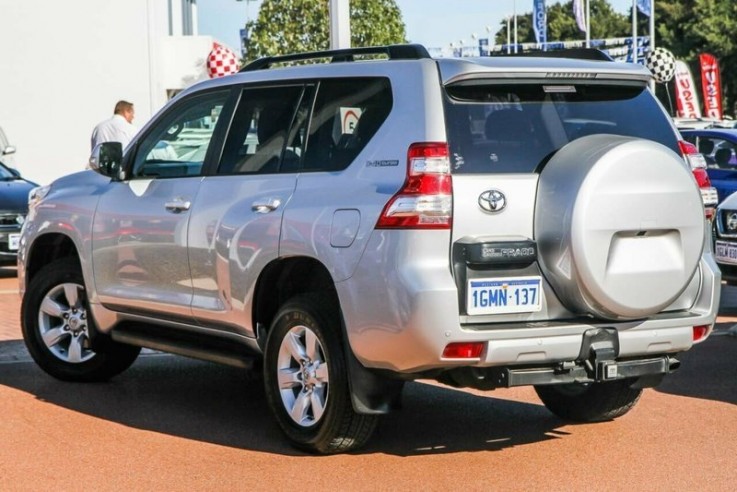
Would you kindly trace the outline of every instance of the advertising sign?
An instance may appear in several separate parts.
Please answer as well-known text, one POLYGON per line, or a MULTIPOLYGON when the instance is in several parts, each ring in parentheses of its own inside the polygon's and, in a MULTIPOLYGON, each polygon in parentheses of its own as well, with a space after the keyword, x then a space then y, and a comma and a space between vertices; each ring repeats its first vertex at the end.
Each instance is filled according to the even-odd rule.
POLYGON ((701 54, 699 57, 701 69, 702 83, 702 87, 704 98, 704 110, 705 116, 720 119, 722 118, 722 92, 719 67, 717 59, 712 54, 701 54))
POLYGON ((533 0, 533 27, 537 44, 544 44, 547 42, 547 30, 546 13, 545 0, 533 0))
POLYGON ((680 60, 676 60, 675 79, 676 95, 678 116, 684 118, 699 118, 702 116, 698 98, 697 90, 690 70, 687 64, 680 60))

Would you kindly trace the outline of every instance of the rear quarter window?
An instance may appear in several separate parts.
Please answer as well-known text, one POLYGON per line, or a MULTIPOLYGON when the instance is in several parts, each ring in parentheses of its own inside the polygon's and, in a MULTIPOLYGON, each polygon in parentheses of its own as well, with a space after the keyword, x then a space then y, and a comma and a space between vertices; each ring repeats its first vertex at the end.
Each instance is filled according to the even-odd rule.
POLYGON ((538 171, 556 151, 575 139, 594 134, 612 134, 654 140, 678 152, 677 137, 660 105, 643 84, 565 83, 552 84, 536 82, 511 84, 473 81, 446 86, 445 113, 453 173, 529 173, 538 171))
POLYGON ((390 113, 393 103, 391 88, 388 78, 344 78, 342 79, 327 79, 320 82, 310 127, 307 149, 304 162, 304 171, 338 171, 347 168, 366 145, 371 140, 390 113))

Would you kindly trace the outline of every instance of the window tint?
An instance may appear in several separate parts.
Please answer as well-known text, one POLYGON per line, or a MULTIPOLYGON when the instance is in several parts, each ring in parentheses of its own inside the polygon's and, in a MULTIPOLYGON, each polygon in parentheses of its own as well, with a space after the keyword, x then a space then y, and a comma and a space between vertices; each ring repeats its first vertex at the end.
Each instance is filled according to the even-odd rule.
MULTIPOLYGON (((274 173, 278 171, 282 160, 286 169, 297 170, 302 151, 302 141, 299 134, 288 134, 298 107, 304 90, 303 86, 289 86, 267 88, 245 89, 242 94, 233 119, 218 168, 218 174, 274 173)), ((301 109, 296 127, 303 125, 307 115, 307 109, 301 109)), ((304 136, 304 128, 300 135, 304 136)))
POLYGON ((731 142, 721 138, 701 136, 697 138, 692 137, 690 141, 696 144, 700 153, 704 155, 706 161, 709 168, 714 168, 730 170, 737 170, 737 157, 735 153, 735 145, 731 142))
POLYGON ((195 176, 200 174, 218 118, 228 96, 228 90, 192 97, 179 103, 175 109, 164 116, 141 142, 136 153, 133 168, 133 177, 172 177, 195 176))
POLYGON ((311 123, 307 148, 304 163, 304 169, 314 171, 334 171, 346 169, 377 131, 388 115, 392 106, 392 96, 389 81, 383 78, 356 78, 354 79, 325 80, 320 83, 311 123))
POLYGON ((556 84, 523 83, 512 85, 475 82, 446 88, 446 123, 454 173, 532 173, 559 149, 571 141, 584 136, 602 133, 636 137, 654 140, 678 152, 677 137, 663 111, 644 85, 611 85, 586 83, 556 84))

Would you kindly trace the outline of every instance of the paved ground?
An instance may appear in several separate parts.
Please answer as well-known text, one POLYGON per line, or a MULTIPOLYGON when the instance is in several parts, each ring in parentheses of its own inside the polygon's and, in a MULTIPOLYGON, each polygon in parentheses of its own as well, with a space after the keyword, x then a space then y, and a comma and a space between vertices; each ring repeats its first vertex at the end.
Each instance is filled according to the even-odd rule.
POLYGON ((9 490, 247 490, 459 490, 710 490, 737 491, 737 337, 729 336, 727 329, 737 322, 737 289, 726 288, 717 334, 682 356, 683 367, 655 390, 647 390, 635 410, 617 421, 588 425, 572 425, 553 416, 540 403, 532 388, 516 388, 485 393, 422 383, 409 383, 403 399, 404 409, 383 419, 373 440, 366 448, 354 454, 326 457, 305 456, 288 446, 268 411, 261 384, 240 370, 173 356, 151 355, 139 359, 131 369, 106 384, 72 384, 52 380, 27 359, 18 330, 18 299, 14 272, 0 272, 0 347, 0 491, 9 490))

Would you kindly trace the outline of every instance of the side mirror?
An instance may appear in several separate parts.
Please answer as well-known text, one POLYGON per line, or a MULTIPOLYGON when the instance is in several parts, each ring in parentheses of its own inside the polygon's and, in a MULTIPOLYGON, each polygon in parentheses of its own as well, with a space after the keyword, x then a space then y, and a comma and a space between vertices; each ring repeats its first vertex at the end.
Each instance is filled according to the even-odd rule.
POLYGON ((16 152, 16 148, 13 146, 8 145, 8 146, 5 147, 2 152, 2 155, 10 155, 15 153, 16 152))
POLYGON ((122 178, 121 174, 122 170, 123 153, 122 144, 119 142, 105 142, 96 146, 91 155, 89 161, 89 168, 104 176, 117 180, 122 178))

